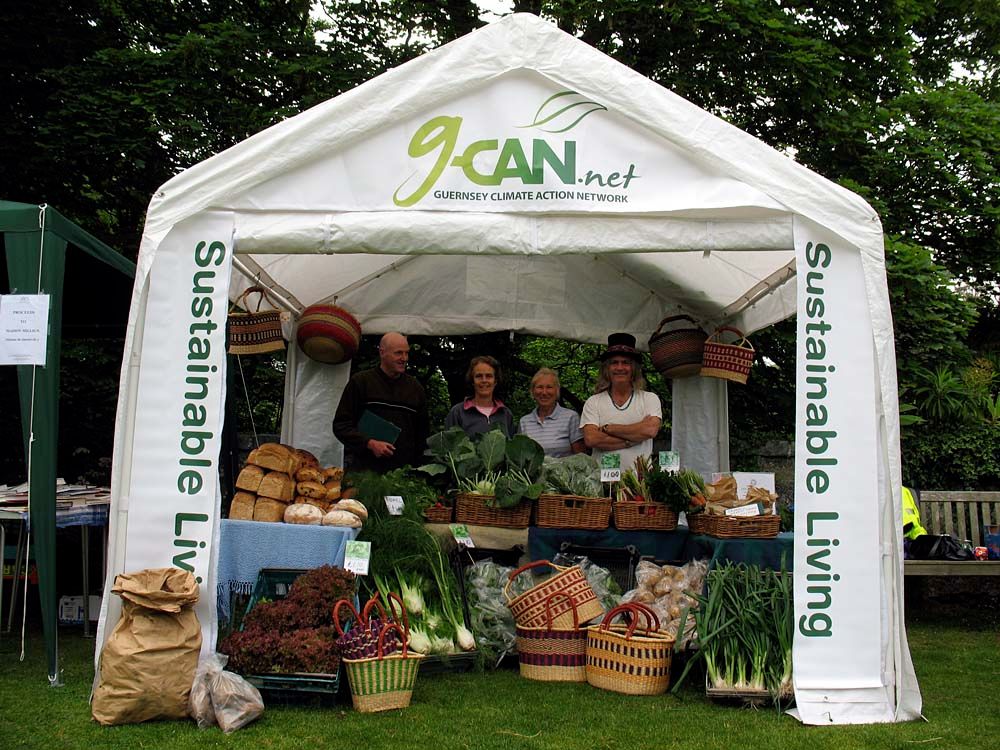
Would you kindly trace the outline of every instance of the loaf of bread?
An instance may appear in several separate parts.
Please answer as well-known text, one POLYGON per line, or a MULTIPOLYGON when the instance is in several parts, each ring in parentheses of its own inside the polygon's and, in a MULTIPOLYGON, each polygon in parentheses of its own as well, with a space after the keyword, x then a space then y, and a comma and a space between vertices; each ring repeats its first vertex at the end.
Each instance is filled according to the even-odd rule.
POLYGON ((296 486, 297 494, 307 497, 325 499, 327 491, 323 484, 315 482, 307 481, 305 482, 299 482, 296 486))
POLYGON ((298 469, 300 460, 292 448, 275 443, 265 443, 250 452, 247 461, 250 464, 273 471, 281 472, 291 475, 298 469))
POLYGON ((322 525, 329 526, 343 526, 357 528, 362 527, 362 521, 358 516, 348 511, 342 510, 331 510, 323 516, 322 525))
POLYGON ((254 508, 257 497, 253 493, 240 491, 236 492, 231 503, 229 513, 229 518, 233 520, 253 520, 254 508))
POLYGON ((316 468, 304 467, 296 471, 295 478, 299 482, 313 482, 322 484, 324 481, 324 474, 322 470, 316 468))
POLYGON ((320 509, 310 504, 303 503, 290 505, 285 509, 284 516, 284 522, 292 524, 321 525, 325 513, 320 509))
POLYGON ((276 522, 282 522, 284 518, 284 514, 288 504, 281 501, 263 497, 258 497, 254 506, 253 517, 253 521, 276 522))
POLYGON ((254 494, 258 491, 261 481, 266 474, 265 470, 257 466, 248 463, 241 471, 235 483, 237 488, 254 494))
POLYGON ((303 449, 294 449, 300 461, 301 468, 314 468, 318 470, 320 468, 318 460, 315 455, 308 451, 303 449))
POLYGON ((261 482, 257 492, 258 496, 276 499, 288 503, 292 501, 295 495, 296 484, 287 473, 272 471, 267 473, 261 482))
POLYGON ((327 487, 325 497, 327 501, 334 502, 341 498, 341 487, 339 483, 331 483, 326 484, 327 487))
POLYGON ((364 504, 359 501, 352 499, 344 499, 330 506, 330 510, 343 510, 353 513, 363 520, 368 520, 368 511, 364 504))
POLYGON ((328 467, 322 470, 324 475, 324 481, 333 480, 340 484, 344 474, 344 469, 340 467, 328 467))

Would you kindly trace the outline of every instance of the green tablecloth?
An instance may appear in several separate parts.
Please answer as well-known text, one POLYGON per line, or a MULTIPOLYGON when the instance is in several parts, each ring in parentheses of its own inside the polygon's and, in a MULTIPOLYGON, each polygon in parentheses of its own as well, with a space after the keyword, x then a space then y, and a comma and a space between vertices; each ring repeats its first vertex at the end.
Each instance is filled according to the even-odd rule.
POLYGON ((770 539, 730 538, 718 538, 702 535, 687 535, 683 559, 691 559, 710 558, 712 568, 720 561, 742 562, 765 568, 780 570, 783 556, 785 569, 789 571, 793 570, 794 552, 794 541, 792 532, 783 532, 770 539))
POLYGON ((552 559, 560 550, 563 542, 580 547, 616 549, 634 546, 641 556, 650 556, 657 560, 665 562, 707 558, 714 564, 723 560, 752 564, 779 570, 784 554, 786 570, 793 570, 793 533, 785 532, 772 539, 722 539, 701 535, 690 535, 686 526, 679 526, 677 530, 669 532, 655 531, 623 531, 612 528, 600 531, 569 529, 551 529, 532 527, 528 530, 528 553, 531 560, 552 559))

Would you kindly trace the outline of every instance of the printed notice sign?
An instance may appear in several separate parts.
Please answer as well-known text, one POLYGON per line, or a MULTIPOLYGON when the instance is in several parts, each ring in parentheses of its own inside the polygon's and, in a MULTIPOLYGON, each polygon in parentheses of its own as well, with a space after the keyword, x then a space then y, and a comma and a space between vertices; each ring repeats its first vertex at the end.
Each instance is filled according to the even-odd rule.
POLYGON ((384 496, 384 500, 389 514, 396 516, 402 515, 404 504, 404 499, 400 496, 384 496))
POLYGON ((344 568, 360 576, 368 575, 371 552, 371 543, 366 541, 349 540, 346 544, 344 563, 344 568))
POLYGON ((621 458, 619 453, 613 452, 605 453, 601 458, 601 482, 618 482, 621 478, 621 458))
POLYGON ((45 365, 48 328, 49 295, 0 295, 0 364, 27 365, 45 365))

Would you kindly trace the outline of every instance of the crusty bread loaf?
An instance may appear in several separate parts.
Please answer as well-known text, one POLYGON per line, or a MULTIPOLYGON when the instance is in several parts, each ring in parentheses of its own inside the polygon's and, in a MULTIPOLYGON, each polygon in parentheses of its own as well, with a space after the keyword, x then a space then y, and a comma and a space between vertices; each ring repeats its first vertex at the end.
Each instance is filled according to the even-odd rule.
POLYGON ((296 472, 295 479, 299 482, 308 482, 323 483, 324 479, 324 474, 320 469, 308 467, 303 467, 296 472))
POLYGON ((272 471, 267 473, 261 482, 257 492, 258 496, 276 499, 288 503, 292 501, 295 495, 296 484, 287 473, 272 471))
POLYGON ((321 525, 325 513, 321 509, 309 504, 302 503, 289 505, 285 510, 284 515, 284 520, 286 523, 310 525, 321 525))
POLYGON ((237 488, 254 494, 258 491, 261 481, 266 474, 266 470, 252 464, 247 464, 241 471, 235 483, 237 488))
POLYGON ((340 484, 344 474, 344 469, 340 467, 328 467, 322 470, 324 474, 324 481, 334 480, 340 484))
POLYGON ((357 528, 362 527, 362 522, 360 518, 351 512, 343 510, 331 510, 325 514, 322 521, 322 525, 329 526, 343 526, 357 528))
POLYGON ((326 495, 326 488, 322 484, 315 482, 308 481, 304 482, 299 482, 296 486, 297 494, 307 497, 325 499, 326 495))
POLYGON ((254 507, 253 518, 254 521, 274 522, 282 522, 287 505, 287 503, 263 497, 258 497, 254 507))
POLYGON ((273 471, 283 472, 291 475, 298 469, 299 459, 292 449, 276 443, 265 443, 250 452, 247 462, 254 465, 273 471))
POLYGON ((253 493, 240 491, 236 492, 231 503, 229 513, 229 518, 233 520, 253 520, 255 503, 257 498, 253 493))
POLYGON ((325 497, 327 501, 334 502, 341 498, 341 485, 332 483, 327 485, 325 497))
POLYGON ((294 449, 301 463, 301 468, 314 468, 318 470, 320 468, 318 460, 314 454, 304 449, 294 449))
POLYGON ((368 512, 364 504, 359 501, 352 499, 345 499, 331 506, 329 510, 344 510, 353 513, 363 520, 368 520, 368 512))

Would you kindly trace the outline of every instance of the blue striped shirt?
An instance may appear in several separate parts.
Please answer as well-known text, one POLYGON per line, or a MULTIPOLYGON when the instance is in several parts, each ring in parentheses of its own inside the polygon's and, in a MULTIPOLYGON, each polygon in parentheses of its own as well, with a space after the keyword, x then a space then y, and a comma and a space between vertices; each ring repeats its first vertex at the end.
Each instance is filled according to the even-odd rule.
POLYGON ((579 415, 574 411, 556 404, 552 413, 542 421, 539 417, 536 409, 520 418, 518 432, 532 438, 542 446, 546 456, 559 457, 572 455, 572 443, 583 439, 579 415))

